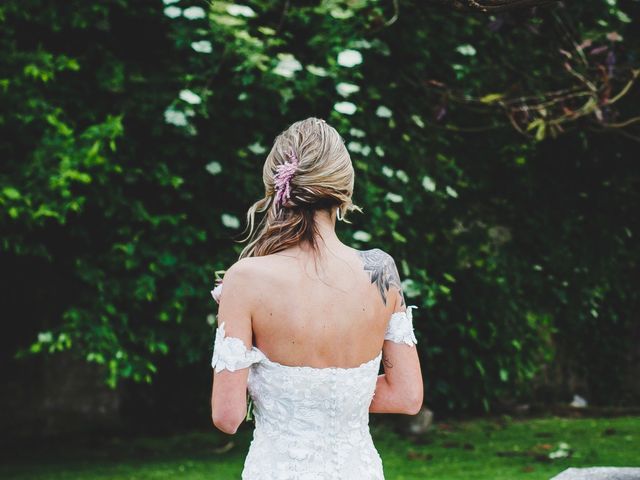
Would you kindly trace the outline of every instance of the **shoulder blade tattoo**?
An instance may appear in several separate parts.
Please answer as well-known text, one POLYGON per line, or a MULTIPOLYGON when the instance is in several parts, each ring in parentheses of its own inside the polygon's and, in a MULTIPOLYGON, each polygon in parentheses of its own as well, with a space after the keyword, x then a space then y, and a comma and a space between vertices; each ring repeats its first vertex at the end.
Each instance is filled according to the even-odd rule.
POLYGON ((378 249, 358 252, 363 262, 364 270, 369 273, 371 282, 377 286, 380 294, 385 305, 387 304, 387 295, 390 287, 396 287, 400 293, 402 302, 401 305, 404 306, 405 302, 399 275, 397 268, 393 259, 390 255, 378 249))

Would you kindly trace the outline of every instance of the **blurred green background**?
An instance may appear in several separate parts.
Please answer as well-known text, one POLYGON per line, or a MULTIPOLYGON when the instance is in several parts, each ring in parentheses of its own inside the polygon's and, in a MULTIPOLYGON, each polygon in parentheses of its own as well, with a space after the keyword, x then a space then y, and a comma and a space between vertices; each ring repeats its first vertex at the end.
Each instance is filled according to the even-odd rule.
POLYGON ((337 225, 340 239, 356 248, 383 248, 398 261, 408 303, 418 305, 414 320, 425 381, 425 403, 440 416, 490 414, 569 403, 576 393, 587 399, 589 408, 628 409, 640 404, 639 244, 640 171, 639 2, 635 0, 552 1, 540 7, 480 9, 475 2, 449 0, 252 1, 242 4, 180 0, 6 1, 0 5, 0 96, 2 100, 0 191, 4 387, 2 424, 6 433, 42 434, 98 428, 150 432, 208 425, 215 304, 210 295, 215 273, 237 260, 246 209, 262 195, 261 168, 275 136, 292 122, 310 116, 324 118, 343 135, 357 172, 354 200, 364 211, 337 225))

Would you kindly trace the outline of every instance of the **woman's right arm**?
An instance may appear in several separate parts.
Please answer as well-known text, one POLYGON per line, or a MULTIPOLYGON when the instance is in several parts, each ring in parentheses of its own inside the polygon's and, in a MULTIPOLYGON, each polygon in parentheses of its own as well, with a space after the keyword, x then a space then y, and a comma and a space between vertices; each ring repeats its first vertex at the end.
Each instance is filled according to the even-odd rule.
POLYGON ((378 376, 374 396, 369 409, 369 413, 398 413, 414 415, 420 411, 423 401, 423 386, 421 370, 416 347, 384 340, 382 359, 385 373, 378 376))

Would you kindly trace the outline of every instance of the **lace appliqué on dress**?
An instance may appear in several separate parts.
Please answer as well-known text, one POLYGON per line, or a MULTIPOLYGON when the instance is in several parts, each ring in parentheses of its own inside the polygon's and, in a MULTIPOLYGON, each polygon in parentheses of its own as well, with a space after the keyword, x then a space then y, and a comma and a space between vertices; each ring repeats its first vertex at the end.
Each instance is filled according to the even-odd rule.
POLYGON ((392 341, 396 343, 404 343, 410 346, 418 343, 414 333, 411 309, 416 308, 416 306, 412 305, 407 307, 405 312, 396 312, 392 314, 386 331, 384 339, 392 341))
POLYGON ((254 436, 248 452, 241 478, 245 480, 384 480, 382 461, 373 443, 369 428, 369 408, 375 390, 381 359, 381 353, 372 360, 353 368, 330 367, 289 366, 266 360, 249 368, 248 389, 253 400, 255 424, 254 436))
POLYGON ((239 369, 245 368, 264 359, 264 354, 255 348, 248 349, 240 338, 232 337, 227 337, 225 331, 225 321, 216 330, 216 334, 212 359, 211 364, 217 373, 225 369, 233 372, 239 369))

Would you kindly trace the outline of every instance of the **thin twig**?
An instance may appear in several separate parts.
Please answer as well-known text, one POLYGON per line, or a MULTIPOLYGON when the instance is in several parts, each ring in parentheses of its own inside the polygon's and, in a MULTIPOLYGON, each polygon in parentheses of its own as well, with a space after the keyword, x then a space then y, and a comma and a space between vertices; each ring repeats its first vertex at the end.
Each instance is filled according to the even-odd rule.
POLYGON ((394 12, 393 16, 386 22, 385 22, 384 26, 387 27, 391 25, 396 22, 399 17, 399 0, 393 0, 394 12))
POLYGON ((282 28, 288 11, 290 7, 290 0, 285 0, 285 2, 280 18, 279 22, 276 28, 276 34, 278 34, 282 28))
POLYGON ((460 10, 478 11, 484 13, 494 13, 523 8, 531 8, 537 6, 544 6, 560 2, 560 0, 428 0, 432 3, 437 3, 443 6, 451 7, 460 10))

